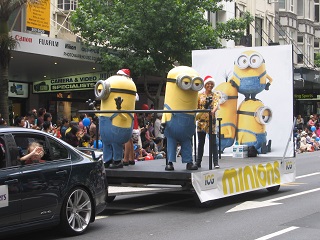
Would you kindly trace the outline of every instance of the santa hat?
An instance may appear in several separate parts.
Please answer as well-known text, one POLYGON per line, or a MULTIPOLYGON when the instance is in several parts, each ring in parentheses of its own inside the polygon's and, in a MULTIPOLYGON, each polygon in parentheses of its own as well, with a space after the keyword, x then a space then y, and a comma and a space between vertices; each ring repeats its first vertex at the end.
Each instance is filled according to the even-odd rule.
POLYGON ((121 69, 116 73, 119 75, 123 75, 129 77, 130 77, 130 73, 131 75, 130 70, 131 69, 121 69))
POLYGON ((214 87, 215 86, 215 82, 212 76, 206 76, 204 79, 204 83, 205 85, 210 82, 213 83, 214 87))

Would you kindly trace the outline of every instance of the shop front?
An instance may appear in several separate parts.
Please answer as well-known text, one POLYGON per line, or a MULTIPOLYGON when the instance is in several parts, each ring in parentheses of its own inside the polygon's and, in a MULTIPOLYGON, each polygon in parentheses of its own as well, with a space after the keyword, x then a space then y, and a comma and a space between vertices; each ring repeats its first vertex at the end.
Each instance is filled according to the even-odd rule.
POLYGON ((88 109, 88 104, 85 102, 89 99, 95 99, 94 92, 94 86, 97 81, 101 79, 106 79, 109 75, 105 72, 95 72, 86 74, 76 75, 53 79, 38 81, 33 83, 33 94, 39 94, 39 98, 44 104, 43 106, 51 113, 53 117, 53 121, 62 120, 60 119, 66 118, 72 121, 79 121, 79 115, 78 111, 88 109))
POLYGON ((294 104, 295 116, 300 115, 304 118, 305 122, 309 120, 309 116, 315 114, 320 114, 320 76, 319 71, 303 68, 295 69, 294 78, 294 104))

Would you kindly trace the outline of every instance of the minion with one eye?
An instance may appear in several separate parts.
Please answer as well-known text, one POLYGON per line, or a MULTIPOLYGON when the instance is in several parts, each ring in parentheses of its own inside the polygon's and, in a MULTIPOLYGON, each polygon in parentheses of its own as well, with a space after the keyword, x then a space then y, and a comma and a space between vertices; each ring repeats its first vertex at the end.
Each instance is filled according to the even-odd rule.
MULTIPOLYGON (((238 92, 236 88, 232 87, 230 82, 223 82, 217 86, 215 90, 220 96, 220 107, 216 113, 216 117, 222 119, 220 123, 221 125, 221 136, 220 143, 221 147, 220 151, 223 152, 225 148, 227 148, 233 145, 235 138, 237 126, 237 114, 236 116, 238 97, 238 92)), ((216 137, 219 137, 218 133, 216 137)))
POLYGON ((237 112, 238 116, 238 121, 237 140, 240 145, 244 145, 253 146, 261 153, 261 148, 266 142, 266 125, 271 121, 272 117, 272 112, 270 108, 265 106, 260 100, 249 100, 247 101, 243 101, 240 105, 237 112))
MULTIPOLYGON (((133 114, 129 113, 117 113, 101 113, 99 118, 100 126, 100 134, 103 145, 103 156, 106 168, 122 168, 123 166, 122 160, 123 150, 123 143, 127 142, 132 137, 133 118, 133 114)), ((112 111, 123 110, 134 110, 137 90, 134 83, 130 77, 121 75, 110 76, 107 80, 99 80, 95 85, 95 95, 97 100, 101 100, 100 110, 108 110, 112 111)))
POLYGON ((270 86, 272 82, 272 78, 266 73, 265 61, 260 53, 255 51, 251 50, 250 51, 246 51, 240 54, 240 55, 236 60, 234 64, 234 68, 233 75, 230 80, 229 80, 233 87, 237 88, 239 93, 243 94, 245 96, 245 100, 250 100, 248 99, 256 100, 255 96, 259 93, 264 90, 269 90, 269 86, 270 86))
MULTIPOLYGON (((195 113, 164 113, 162 119, 162 124, 165 128, 164 133, 167 139, 167 153, 168 163, 165 168, 165 170, 170 171, 174 170, 173 162, 176 162, 176 151, 178 142, 181 146, 181 150, 182 162, 187 164, 186 167, 187 170, 196 170, 199 168, 193 163, 192 156, 192 138, 195 132, 195 113)), ((202 89, 204 85, 203 79, 199 77, 199 75, 193 68, 185 66, 180 66, 170 70, 167 75, 167 79, 164 104, 164 110, 192 110, 197 109, 197 105, 198 91, 202 89)))

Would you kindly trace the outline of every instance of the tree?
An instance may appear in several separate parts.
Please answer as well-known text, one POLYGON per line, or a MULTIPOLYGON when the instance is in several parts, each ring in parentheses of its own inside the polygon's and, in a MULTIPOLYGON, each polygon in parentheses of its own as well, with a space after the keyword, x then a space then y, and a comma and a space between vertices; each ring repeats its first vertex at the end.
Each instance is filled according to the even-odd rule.
MULTIPOLYGON (((121 68, 130 68, 135 76, 140 76, 151 75, 165 77, 167 72, 172 68, 174 64, 187 65, 191 66, 191 51, 195 49, 204 49, 208 46, 216 48, 221 47, 220 38, 237 40, 242 36, 248 24, 253 20, 251 16, 247 14, 244 18, 238 19, 233 19, 225 23, 219 23, 214 30, 210 24, 204 17, 205 12, 215 12, 220 9, 219 0, 121 0, 105 1, 79 0, 78 7, 71 18, 75 32, 80 34, 86 41, 103 47, 101 63, 107 71, 115 71, 121 68)), ((147 90, 147 85, 145 80, 145 87, 147 95, 151 100, 156 101, 160 92, 158 92, 156 97, 150 95, 147 90)), ((159 82, 159 89, 162 89, 163 81, 159 82)), ((157 108, 157 103, 154 102, 157 108)))
POLYGON ((318 53, 317 52, 314 60, 315 67, 318 68, 320 67, 320 54, 318 53))
POLYGON ((11 15, 14 11, 18 9, 23 5, 27 3, 34 3, 38 0, 0 0, 0 93, 1 91, 0 98, 0 112, 2 117, 9 123, 8 94, 9 72, 9 65, 11 57, 11 51, 16 47, 17 43, 15 39, 9 35, 9 31, 8 22, 11 15))

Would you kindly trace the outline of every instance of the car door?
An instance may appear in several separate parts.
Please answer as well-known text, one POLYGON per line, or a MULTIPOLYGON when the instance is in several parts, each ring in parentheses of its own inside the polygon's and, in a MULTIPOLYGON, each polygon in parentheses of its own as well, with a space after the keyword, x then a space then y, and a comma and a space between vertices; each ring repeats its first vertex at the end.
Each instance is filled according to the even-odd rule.
POLYGON ((15 154, 14 149, 6 139, 10 139, 10 136, 1 135, 0 138, 0 217, 0 228, 5 227, 10 227, 16 224, 20 223, 21 198, 20 193, 20 180, 21 174, 20 170, 18 166, 12 166, 11 159, 17 158, 17 151, 15 154))
MULTIPOLYGON (((67 148, 64 147, 63 144, 39 132, 39 134, 35 134, 25 135, 15 134, 14 137, 17 143, 26 146, 34 141, 40 143, 43 147, 45 151, 45 154, 42 161, 38 163, 27 164, 21 165, 21 212, 21 223, 50 219, 59 213, 58 204, 66 190, 69 177, 71 170, 71 162, 67 148)), ((22 151, 26 151, 23 148, 22 151)))

